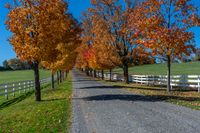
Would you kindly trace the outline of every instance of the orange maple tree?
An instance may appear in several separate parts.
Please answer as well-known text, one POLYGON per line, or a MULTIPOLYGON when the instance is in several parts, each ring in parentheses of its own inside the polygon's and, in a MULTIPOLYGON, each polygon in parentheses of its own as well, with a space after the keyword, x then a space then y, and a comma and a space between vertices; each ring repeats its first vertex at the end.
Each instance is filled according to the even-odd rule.
POLYGON ((150 48, 153 54, 163 58, 167 60, 168 74, 167 90, 170 91, 171 86, 170 85, 171 65, 171 61, 175 58, 179 58, 183 55, 190 55, 194 50, 194 40, 193 42, 194 35, 190 29, 192 26, 196 25, 199 20, 199 17, 197 13, 198 8, 193 4, 191 0, 145 0, 139 4, 135 10, 134 10, 130 16, 130 25, 138 30, 138 34, 142 37, 138 39, 138 43, 144 44, 148 48, 150 48))
MULTIPOLYGON (((65 34, 68 29, 66 22, 66 3, 62 0, 54 0, 50 1, 38 0, 16 0, 13 5, 7 5, 10 11, 8 15, 6 23, 9 30, 13 33, 10 39, 10 43, 13 47, 18 57, 23 60, 30 62, 33 64, 35 79, 35 91, 36 101, 40 101, 41 99, 40 85, 39 76, 39 71, 38 67, 41 62, 49 59, 51 55, 55 52, 55 48, 61 43, 63 38, 65 34)), ((52 60, 55 57, 51 56, 52 60)))
MULTIPOLYGON (((79 46, 80 42, 80 36, 81 30, 79 24, 75 18, 70 14, 65 14, 63 20, 65 20, 65 25, 62 26, 65 27, 66 30, 64 34, 62 35, 62 39, 57 43, 56 47, 53 48, 51 52, 49 52, 49 55, 47 59, 42 61, 43 66, 44 66, 52 71, 52 77, 53 79, 55 77, 53 76, 56 71, 58 71, 60 72, 60 76, 57 75, 59 82, 62 82, 63 76, 62 72, 63 73, 70 70, 73 66, 76 59, 77 51, 76 53, 76 48, 79 46)), ((52 79, 52 88, 54 88, 53 83, 54 80, 52 79)))

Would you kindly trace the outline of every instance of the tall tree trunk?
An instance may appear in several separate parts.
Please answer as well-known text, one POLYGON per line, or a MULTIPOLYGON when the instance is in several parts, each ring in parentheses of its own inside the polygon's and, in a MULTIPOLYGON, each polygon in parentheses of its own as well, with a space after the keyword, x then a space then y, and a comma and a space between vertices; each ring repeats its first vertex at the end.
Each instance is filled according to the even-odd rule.
POLYGON ((62 83, 62 71, 60 69, 59 74, 60 72, 60 77, 59 80, 60 78, 60 83, 62 83))
POLYGON ((103 81, 104 79, 104 70, 101 70, 102 77, 101 77, 103 81))
POLYGON ((86 75, 89 76, 89 70, 90 69, 86 68, 86 75))
POLYGON ((167 56, 167 71, 168 69, 167 74, 167 92, 170 92, 171 90, 171 76, 170 78, 171 74, 171 57, 169 56, 167 56))
POLYGON ((65 79, 65 76, 63 70, 62 72, 62 81, 66 80, 65 79))
POLYGON ((39 63, 38 62, 34 62, 33 65, 34 72, 35 86, 35 100, 37 101, 41 101, 41 94, 40 85, 39 70, 39 63))
POLYGON ((112 81, 112 69, 110 69, 110 81, 112 81))
POLYGON ((67 70, 65 74, 66 78, 67 80, 68 72, 67 70))
POLYGON ((95 79, 97 77, 96 73, 96 70, 94 70, 94 75, 95 79))
POLYGON ((93 69, 91 69, 91 77, 93 77, 93 69))
POLYGON ((100 77, 99 74, 100 74, 99 71, 100 70, 97 71, 98 75, 97 77, 99 78, 100 77))
POLYGON ((128 71, 128 64, 126 63, 125 62, 123 67, 124 75, 124 80, 126 84, 129 84, 129 80, 128 71))
POLYGON ((60 81, 59 76, 59 71, 57 71, 57 83, 58 85, 60 81))
POLYGON ((54 81, 54 75, 52 71, 51 78, 51 84, 53 90, 55 88, 54 81))
POLYGON ((92 73, 90 68, 89 71, 89 76, 92 76, 92 73))

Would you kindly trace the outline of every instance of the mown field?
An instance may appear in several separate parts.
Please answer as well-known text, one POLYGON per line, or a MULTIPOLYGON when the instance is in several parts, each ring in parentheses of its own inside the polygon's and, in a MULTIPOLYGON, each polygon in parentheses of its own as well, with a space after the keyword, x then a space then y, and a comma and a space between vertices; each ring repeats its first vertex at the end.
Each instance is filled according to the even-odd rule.
MULTIPOLYGON (((0 83, 10 82, 24 80, 33 80, 34 78, 34 74, 33 70, 22 70, 18 71, 4 71, 0 72, 0 83)), ((40 77, 41 79, 44 78, 50 77, 50 71, 46 70, 40 70, 40 77)))
POLYGON ((23 95, 11 101, 7 101, 8 103, 6 107, 5 105, 7 104, 1 104, 0 107, 0 133, 37 133, 35 132, 42 133, 48 133, 69 132, 70 121, 71 113, 71 100, 72 88, 71 75, 69 75, 68 80, 56 87, 56 89, 51 89, 50 85, 47 85, 43 87, 42 92, 42 101, 40 102, 35 102, 34 98, 35 98, 33 93, 28 93, 27 95, 23 95))
MULTIPOLYGON (((138 75, 136 74, 149 75, 166 75, 167 73, 167 65, 165 64, 155 64, 151 65, 144 65, 131 67, 129 68, 129 72, 130 74, 134 74, 138 75)), ((172 75, 182 75, 186 74, 187 75, 195 75, 199 74, 200 76, 200 62, 191 62, 187 63, 183 63, 179 64, 177 63, 173 63, 172 66, 171 71, 172 69, 172 75)), ((116 68, 118 69, 114 69, 113 72, 119 73, 123 73, 122 68, 116 68)))

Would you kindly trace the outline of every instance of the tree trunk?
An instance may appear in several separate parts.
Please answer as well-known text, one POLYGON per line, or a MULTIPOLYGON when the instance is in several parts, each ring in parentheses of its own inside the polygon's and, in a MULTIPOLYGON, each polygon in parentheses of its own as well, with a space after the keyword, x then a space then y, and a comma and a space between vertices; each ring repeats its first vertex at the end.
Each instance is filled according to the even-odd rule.
POLYGON ((101 70, 102 77, 101 77, 103 81, 104 79, 104 70, 101 70))
POLYGON ((90 69, 86 68, 86 75, 89 76, 89 70, 90 69))
POLYGON ((35 100, 37 101, 41 101, 41 93, 40 86, 39 71, 39 63, 38 62, 34 62, 33 65, 34 72, 35 86, 35 100))
POLYGON ((59 80, 60 78, 60 83, 62 83, 62 71, 61 70, 59 71, 60 75, 58 76, 60 76, 59 80))
POLYGON ((65 79, 65 77, 63 76, 65 76, 63 71, 62 74, 62 81, 66 80, 65 79))
POLYGON ((123 67, 124 75, 124 80, 126 84, 129 84, 129 80, 128 71, 128 64, 126 62, 123 67))
POLYGON ((93 77, 93 69, 91 69, 91 77, 93 77))
POLYGON ((170 92, 171 90, 171 76, 170 78, 171 74, 171 57, 169 56, 167 56, 167 70, 168 68, 167 75, 167 92, 170 92))
POLYGON ((92 73, 90 68, 89 71, 89 76, 92 76, 92 73))
POLYGON ((68 72, 67 70, 65 74, 66 78, 67 80, 68 72))
POLYGON ((95 79, 97 77, 96 73, 96 70, 94 70, 94 75, 95 79))
POLYGON ((54 89, 55 88, 54 83, 54 74, 52 72, 51 77, 51 81, 52 89, 54 89))
POLYGON ((99 75, 99 70, 96 72, 98 73, 97 78, 101 77, 99 75))
POLYGON ((112 81, 112 69, 110 69, 110 81, 112 81))
POLYGON ((58 85, 60 81, 59 76, 59 71, 57 71, 57 83, 58 85))

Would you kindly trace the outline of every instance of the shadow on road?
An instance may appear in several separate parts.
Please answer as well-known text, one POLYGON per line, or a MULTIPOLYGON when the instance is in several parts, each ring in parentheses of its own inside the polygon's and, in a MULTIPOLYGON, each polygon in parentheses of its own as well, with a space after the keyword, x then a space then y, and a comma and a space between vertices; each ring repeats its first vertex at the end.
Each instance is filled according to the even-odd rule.
MULTIPOLYGON (((200 101, 200 98, 198 97, 186 97, 182 96, 166 95, 156 95, 146 96, 130 94, 130 95, 121 94, 113 95, 109 94, 111 95, 100 95, 88 97, 82 98, 84 100, 91 101, 95 101, 116 100, 134 101, 159 101, 176 100, 180 100, 189 102, 196 101, 200 101)), ((135 86, 137 87, 120 86, 115 85, 113 86, 106 86, 102 85, 104 86, 93 86, 77 88, 78 89, 114 89, 129 88, 136 89, 149 90, 162 91, 166 91, 162 89, 157 89, 149 87, 142 87, 135 86)))
POLYGON ((153 101, 157 99, 153 99, 150 97, 137 95, 133 95, 117 94, 109 94, 107 95, 101 95, 93 96, 82 98, 83 100, 92 101, 105 101, 114 100, 129 101, 145 101, 149 102, 147 101, 153 101))
POLYGON ((87 82, 94 81, 99 81, 97 80, 85 79, 81 80, 77 80, 72 82, 86 82, 89 81, 87 82))
POLYGON ((120 89, 125 87, 117 86, 88 86, 90 87, 86 87, 78 88, 79 89, 120 89))
POLYGON ((109 94, 107 95, 99 95, 87 97, 81 98, 82 100, 91 101, 106 101, 113 100, 130 101, 139 101, 152 102, 163 101, 177 99, 175 100, 189 101, 187 102, 196 101, 200 101, 200 98, 196 97, 188 97, 172 96, 168 96, 158 95, 150 96, 134 95, 118 94, 109 94))

